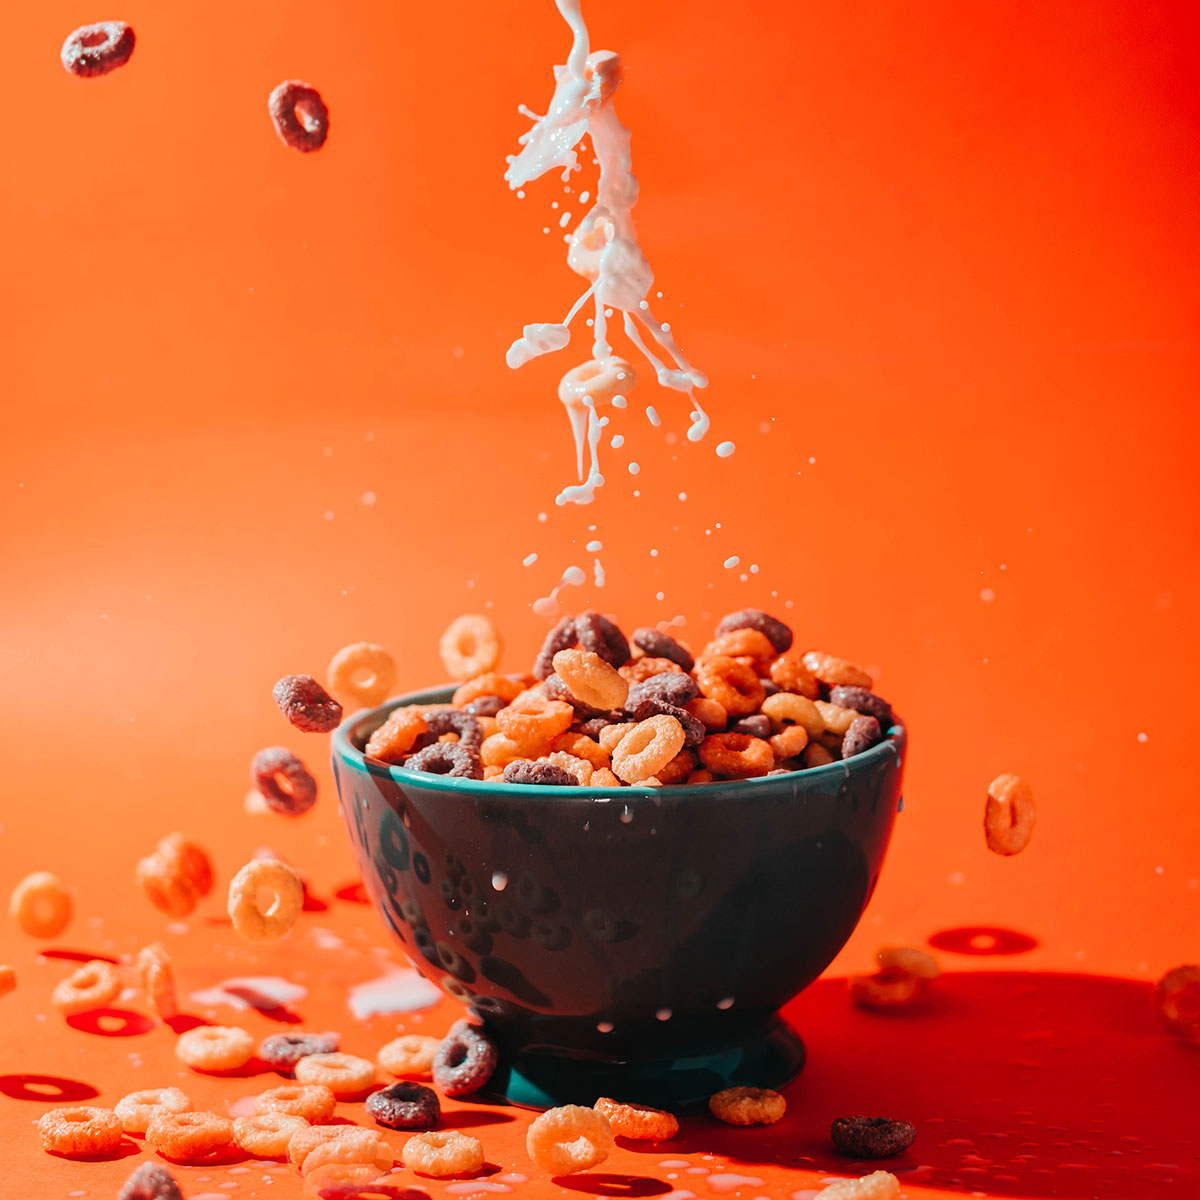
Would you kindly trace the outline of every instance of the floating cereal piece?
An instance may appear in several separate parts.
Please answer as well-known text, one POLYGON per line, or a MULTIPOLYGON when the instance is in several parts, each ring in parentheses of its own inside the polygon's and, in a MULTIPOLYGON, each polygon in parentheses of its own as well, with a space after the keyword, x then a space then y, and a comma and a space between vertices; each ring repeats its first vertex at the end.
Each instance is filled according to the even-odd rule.
POLYGON ((756 711, 765 700, 765 691, 754 668, 724 655, 699 659, 694 670, 695 678, 703 695, 720 703, 731 716, 742 716, 756 711))
POLYGON ((647 656, 631 660, 619 668, 619 673, 631 684, 637 684, 662 674, 686 674, 682 667, 670 658, 647 656))
POLYGON ((786 1110, 786 1101, 782 1095, 772 1090, 747 1087, 731 1087, 715 1094, 708 1100, 708 1106, 713 1115, 726 1124, 745 1126, 759 1124, 768 1125, 780 1121, 786 1110))
POLYGON ((558 651, 553 658, 554 674, 560 678, 574 697, 595 710, 611 710, 621 708, 629 694, 629 684, 609 662, 593 651, 580 649, 558 651))
POLYGON ((407 770, 475 779, 482 779, 483 765, 480 753, 471 747, 458 744, 438 742, 427 746, 409 757, 402 765, 407 770))
POLYGON ((0 998, 15 990, 17 983, 17 978, 15 970, 11 965, 0 965, 0 998))
POLYGON ((299 816, 313 806, 317 797, 317 783, 302 761, 286 748, 276 746, 258 751, 253 757, 250 768, 251 780, 272 811, 289 816, 299 816))
POLYGON ((184 1163, 198 1160, 228 1147, 232 1137, 232 1121, 211 1111, 160 1115, 151 1122, 146 1132, 146 1142, 165 1158, 184 1163))
POLYGON ((413 1081, 401 1081, 373 1093, 367 1098, 366 1111, 383 1127, 395 1130, 417 1130, 433 1128, 441 1118, 440 1104, 436 1093, 431 1089, 413 1081))
POLYGON ((891 1157, 901 1153, 914 1143, 916 1132, 915 1126, 906 1121, 875 1117, 855 1116, 834 1119, 831 1129, 831 1138, 836 1147, 844 1154, 852 1158, 873 1159, 891 1157))
POLYGON ((992 781, 988 788, 984 820, 985 834, 988 848, 998 854, 1008 856, 1020 853, 1027 845, 1038 817, 1031 786, 1022 778, 1014 774, 1002 774, 992 781))
POLYGON ((440 1043, 439 1039, 420 1035, 403 1035, 385 1044, 378 1052, 377 1059, 379 1066, 390 1074, 403 1077, 427 1077, 431 1072, 435 1055, 440 1043))
POLYGON ((616 624, 596 611, 587 611, 575 618, 574 626, 578 644, 584 649, 595 653, 618 669, 630 660, 631 654, 627 639, 616 624))
POLYGON ((461 1018, 450 1029, 436 1051, 431 1070, 434 1083, 448 1097, 457 1097, 471 1094, 483 1087, 490 1078, 498 1062, 498 1051, 481 1027, 461 1018))
POLYGON ((117 1196, 117 1200, 184 1200, 183 1194, 175 1178, 160 1164, 145 1162, 135 1169, 125 1182, 117 1196))
POLYGON ((77 28, 66 38, 60 52, 60 59, 65 70, 78 77, 87 78, 104 75, 124 65, 132 55, 136 41, 133 29, 123 21, 106 21, 77 28))
POLYGON ((1154 1005, 1159 1019, 1165 1029, 1175 1036, 1187 1039, 1200 1039, 1200 965, 1184 965, 1167 972, 1155 985, 1153 995, 1154 1005))
POLYGON ((46 871, 38 871, 27 876, 18 883, 12 892, 9 905, 9 914, 21 931, 31 937, 54 938, 65 929, 72 915, 72 902, 66 887, 56 875, 46 871))
POLYGON ((479 1140, 452 1130, 421 1133, 408 1140, 402 1150, 402 1162, 416 1174, 437 1178, 474 1174, 483 1167, 483 1148, 479 1140))
POLYGON ((320 150, 327 138, 329 126, 328 109, 318 91, 303 81, 290 80, 279 84, 271 93, 268 100, 268 110, 277 133, 286 146, 304 153, 320 150))
POLYGON ((526 1139, 526 1149, 534 1163, 554 1177, 589 1169, 604 1161, 613 1148, 613 1131, 607 1119, 594 1109, 577 1105, 567 1105, 549 1109, 538 1116, 529 1127, 526 1139))
POLYGON ((636 1140, 645 1140, 656 1142, 670 1139, 678 1133, 678 1121, 672 1114, 652 1107, 620 1102, 602 1097, 595 1102, 594 1110, 608 1121, 614 1135, 636 1140))
POLYGON ((38 1119, 38 1130, 43 1149, 48 1152, 68 1156, 102 1156, 116 1152, 124 1136, 121 1123, 116 1114, 110 1110, 96 1107, 53 1108, 38 1119))
POLYGON ((670 660, 678 665, 683 672, 690 672, 694 665, 694 659, 690 651, 672 637, 654 628, 644 626, 634 631, 631 639, 635 646, 642 650, 646 657, 670 660))
POLYGON ((344 704, 370 708, 382 703, 391 693, 397 679, 397 669, 394 660, 382 647, 368 642, 360 642, 345 647, 336 653, 329 664, 327 675, 330 690, 344 704))
POLYGON ((137 866, 137 879, 148 898, 161 911, 173 917, 186 916, 194 909, 200 898, 211 890, 213 883, 212 863, 205 851, 178 832, 162 838, 154 853, 140 860, 137 866))
POLYGON ((439 646, 442 662, 449 678, 460 682, 495 670, 499 663, 502 651, 501 638, 493 623, 485 616, 478 614, 465 614, 455 619, 442 635, 439 646))
POLYGON ((851 975, 847 981, 851 1000, 858 1006, 868 1008, 883 1008, 899 1006, 911 1002, 916 996, 922 980, 904 969, 890 968, 871 975, 851 975))
POLYGON ((286 1156, 291 1138, 300 1131, 309 1128, 308 1122, 298 1116, 279 1113, 266 1113, 239 1117, 233 1121, 232 1137, 235 1144, 247 1154, 261 1158, 282 1158, 286 1156))
POLYGON ((259 1045, 258 1057, 280 1071, 291 1073, 299 1060, 309 1055, 336 1053, 340 1048, 340 1037, 334 1033, 285 1033, 267 1036, 259 1045))
POLYGON ((256 1114, 276 1114, 297 1116, 314 1125, 318 1125, 330 1119, 335 1111, 336 1098, 329 1088, 322 1086, 297 1084, 280 1086, 266 1091, 258 1096, 254 1106, 256 1114))
POLYGON ((342 721, 342 706, 310 675, 287 675, 280 679, 273 688, 273 696, 284 715, 293 726, 305 732, 324 733, 332 731, 342 721))
POLYGON ((750 608, 731 613, 722 618, 715 631, 718 636, 742 629, 757 630, 768 638, 777 654, 783 654, 792 646, 793 638, 792 630, 783 622, 761 610, 750 608))
POLYGON ((869 1175, 856 1180, 840 1180, 824 1188, 814 1200, 892 1200, 899 1195, 900 1187, 897 1177, 886 1171, 877 1171, 869 1175))
POLYGON ((898 947, 883 947, 876 952, 876 960, 881 970, 901 970, 922 980, 931 981, 939 977, 941 969, 937 959, 927 951, 916 947, 900 946, 898 947))
POLYGON ((183 1091, 175 1087, 167 1087, 131 1092, 118 1101, 114 1110, 125 1132, 144 1134, 152 1121, 159 1116, 193 1111, 193 1102, 183 1091))
POLYGON ((468 713, 449 709, 427 712, 425 718, 429 735, 438 738, 450 733, 456 734, 458 738, 458 745, 471 750, 478 750, 483 740, 483 729, 476 717, 468 713))
POLYGON ((338 1099, 359 1096, 374 1086, 377 1080, 375 1064, 370 1060, 343 1053, 319 1053, 300 1058, 295 1067, 295 1076, 299 1083, 327 1087, 338 1099))
POLYGON ((56 985, 51 996, 51 1004, 59 1013, 68 1016, 107 1006, 120 993, 120 983, 112 965, 102 960, 93 960, 82 965, 71 974, 56 985))
POLYGON ((326 1163, 365 1163, 383 1170, 390 1168, 393 1162, 392 1152, 386 1141, 374 1130, 352 1125, 334 1125, 314 1127, 299 1131, 290 1138, 288 1149, 289 1160, 304 1176, 326 1163))
POLYGON ((702 657, 724 656, 733 658, 755 669, 756 675, 768 669, 770 663, 777 655, 777 650, 764 634, 754 629, 742 628, 719 635, 705 647, 702 657))
POLYGON ((698 751, 701 763, 716 776, 741 779, 766 775, 775 765, 775 753, 765 740, 738 733, 710 734, 701 744, 698 751))
POLYGON ((612 772, 626 783, 639 783, 648 779, 673 759, 684 748, 685 732, 679 721, 672 716, 660 714, 649 718, 639 723, 621 739, 612 752, 612 772))
POLYGON ((390 763, 400 763, 413 748, 419 737, 427 732, 428 728, 424 714, 412 707, 402 707, 393 711, 384 722, 370 736, 363 751, 366 755, 390 763))
POLYGON ((860 716, 852 721, 843 738, 841 745, 841 752, 843 760, 852 757, 869 749, 880 741, 882 735, 879 721, 874 716, 860 716))
POLYGON ((887 701, 865 688, 840 685, 831 688, 829 698, 831 703, 845 708, 849 708, 876 719, 883 730, 887 730, 892 724, 892 715, 891 708, 887 701))
POLYGON ((502 778, 504 783, 550 786, 578 786, 580 781, 577 775, 554 762, 519 759, 508 764, 504 769, 502 778))
POLYGON ((169 955, 163 943, 152 943, 139 950, 136 962, 142 988, 148 1002, 161 1019, 167 1020, 177 1014, 178 1009, 173 971, 169 955))
POLYGON ((238 1069, 250 1061, 254 1053, 254 1040, 248 1032, 240 1028, 211 1025, 204 1025, 187 1031, 180 1035, 176 1042, 175 1051, 177 1057, 188 1066, 198 1071, 211 1072, 220 1072, 238 1069))
POLYGON ((302 881, 290 866, 275 859, 254 859, 241 868, 229 884, 228 909, 235 931, 247 940, 262 941, 279 939, 290 930, 303 906, 304 890, 302 881), (262 906, 264 896, 271 896, 270 905, 265 910, 262 906))
POLYGON ((861 688, 869 690, 873 687, 872 677, 864 669, 849 661, 817 650, 809 650, 802 657, 802 662, 817 679, 818 681, 831 687, 838 685, 861 688))

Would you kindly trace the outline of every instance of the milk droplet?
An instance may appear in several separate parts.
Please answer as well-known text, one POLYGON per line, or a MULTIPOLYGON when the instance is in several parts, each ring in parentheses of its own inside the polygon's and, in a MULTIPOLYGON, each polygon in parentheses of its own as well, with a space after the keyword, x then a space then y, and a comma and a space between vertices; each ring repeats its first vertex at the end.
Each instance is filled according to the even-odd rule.
POLYGON ((528 567, 532 565, 537 561, 538 557, 537 553, 533 552, 526 556, 522 561, 524 566, 528 567))
POLYGON ((504 890, 507 885, 508 879, 506 872, 502 871, 497 871, 493 873, 491 881, 494 889, 499 892, 504 890))
POLYGON ((659 590, 656 594, 656 600, 661 601, 665 600, 665 593, 659 590))
POLYGON ((980 597, 983 602, 987 603, 992 602, 995 598, 995 593, 993 589, 985 587, 980 592, 980 597))
POLYGON ((649 553, 651 557, 656 557, 659 555, 659 551, 656 549, 651 549, 649 553))
POLYGON ((595 552, 601 550, 603 547, 601 542, 597 540, 594 540, 587 543, 586 548, 589 552, 595 552))
POLYGON ((621 822, 627 824, 632 822, 633 818, 633 814, 631 809, 628 805, 624 805, 619 818, 621 822))
POLYGON ((1148 734, 1144 732, 1139 732, 1137 735, 1137 742, 1144 744, 1148 742, 1148 734))
POLYGON ((376 503, 377 497, 373 491, 367 491, 361 495, 361 503, 365 506, 372 506, 376 503))
POLYGON ((628 465, 628 470, 631 475, 637 475, 641 469, 637 462, 630 462, 628 465))
POLYGON ((610 444, 613 449, 619 449, 624 445, 625 441, 624 435, 617 434, 612 437, 610 444))
POLYGON ((732 441, 726 441, 719 444, 716 448, 716 452, 717 456, 724 458, 733 454, 736 448, 732 441))
POLYGON ((740 560, 739 556, 734 555, 726 559, 723 565, 727 569, 731 569, 735 567, 739 564, 740 560))
POLYGON ((649 421, 652 426, 657 427, 661 426, 661 419, 655 407, 651 405, 646 407, 646 414, 649 421))
POLYGON ((678 499, 681 501, 686 501, 688 497, 686 492, 680 492, 678 495, 678 499))
POLYGON ((537 515, 537 520, 542 523, 546 522, 548 519, 548 514, 545 512, 539 512, 537 515))

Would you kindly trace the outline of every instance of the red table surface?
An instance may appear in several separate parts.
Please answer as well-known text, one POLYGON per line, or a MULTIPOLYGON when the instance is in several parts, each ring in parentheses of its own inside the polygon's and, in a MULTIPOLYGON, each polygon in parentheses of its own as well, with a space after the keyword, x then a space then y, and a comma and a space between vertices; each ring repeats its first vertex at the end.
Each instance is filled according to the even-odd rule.
MULTIPOLYGON (((46 0, 6 14, 6 124, 0 167, 4 433, 0 441, 0 541, 5 581, 0 640, 0 891, 41 867, 71 885, 77 917, 48 947, 3 926, 0 951, 21 982, 0 1004, 0 1196, 110 1197, 144 1151, 131 1143, 119 1161, 77 1164, 42 1154, 32 1125, 53 1100, 30 1076, 61 1077, 67 1096, 109 1105, 130 1089, 174 1083, 221 1111, 274 1077, 200 1078, 174 1060, 174 1034, 127 997, 125 1021, 61 1020, 47 999, 77 954, 124 957, 154 938, 170 946, 187 1012, 261 1033, 294 1027, 340 1030, 348 1051, 370 1054, 399 1029, 441 1032, 458 1008, 356 1020, 347 989, 404 960, 356 891, 322 742, 283 725, 269 688, 286 671, 320 672, 335 648, 366 637, 391 647, 407 687, 438 680, 437 634, 460 611, 489 610, 507 636, 510 668, 528 663, 546 624, 528 608, 598 538, 608 579, 565 596, 637 624, 683 616, 696 645, 726 610, 758 603, 789 619, 799 639, 871 665, 912 731, 905 805, 878 892, 843 954, 790 1009, 812 1056, 779 1126, 743 1132, 694 1117, 663 1147, 621 1146, 600 1170, 550 1182, 523 1151, 526 1112, 455 1104, 447 1122, 472 1131, 515 1193, 800 1200, 825 1177, 867 1169, 832 1156, 826 1129, 833 1116, 867 1111, 913 1120, 919 1140, 895 1165, 907 1196, 1072 1197, 1200 1196, 1197 1048, 1165 1037, 1150 1011, 1150 982, 1176 963, 1200 960, 1200 821, 1193 767, 1197 594, 1198 99, 1196 6, 1179 2, 816 5, 590 2, 594 44, 620 49, 627 66, 619 101, 644 189, 636 214, 675 333, 710 379, 714 434, 690 447, 681 402, 641 385, 593 508, 555 509, 571 456, 551 361, 508 372, 502 353, 525 321, 559 319, 574 295, 550 201, 578 202, 549 179, 512 198, 500 176, 523 125, 516 102, 542 107, 568 41, 551 3, 164 5, 128 0, 117 14, 46 0), (297 863, 321 904, 277 945, 242 944, 224 919, 223 885, 261 844, 297 863), (214 853, 219 888, 184 925, 170 925, 136 890, 134 862, 170 829, 185 829, 214 853), (923 1006, 884 1016, 851 1009, 843 980, 889 941, 933 945, 946 971, 923 1006), (295 822, 244 813, 248 757, 270 743, 302 752, 321 781, 318 808, 295 822), (1029 851, 1007 861, 988 853, 979 829, 986 782, 1003 770, 1031 779, 1042 811, 1029 851), (265 96, 283 78, 308 78, 328 99, 332 134, 320 154, 294 155, 271 132, 265 96), (99 81, 68 78, 56 58, 68 30, 104 15, 130 20, 139 39, 130 65, 99 81), (287 1012, 204 1008, 189 997, 227 977, 275 975, 307 989, 287 1012), (969 937, 975 926, 1001 931, 989 954, 969 937), (636 410, 653 400, 664 416, 656 430, 636 410)), ((188 1196, 298 1197, 289 1167, 179 1168, 188 1196)), ((393 1182, 432 1197, 463 1194, 402 1171, 393 1182)))

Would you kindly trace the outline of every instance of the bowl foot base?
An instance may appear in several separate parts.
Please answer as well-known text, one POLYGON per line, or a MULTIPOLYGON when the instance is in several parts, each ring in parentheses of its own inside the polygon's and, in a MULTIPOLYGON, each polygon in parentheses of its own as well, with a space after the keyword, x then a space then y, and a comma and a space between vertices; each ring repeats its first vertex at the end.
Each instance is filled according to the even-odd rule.
POLYGON ((522 1107, 540 1109, 571 1103, 590 1105, 601 1096, 655 1106, 677 1113, 702 1110, 713 1093, 732 1086, 778 1088, 795 1078, 803 1069, 806 1053, 801 1038, 777 1016, 763 1026, 734 1042, 674 1048, 668 1057, 640 1057, 617 1061, 572 1056, 566 1051, 546 1047, 532 1048, 505 1056, 483 1095, 522 1107))

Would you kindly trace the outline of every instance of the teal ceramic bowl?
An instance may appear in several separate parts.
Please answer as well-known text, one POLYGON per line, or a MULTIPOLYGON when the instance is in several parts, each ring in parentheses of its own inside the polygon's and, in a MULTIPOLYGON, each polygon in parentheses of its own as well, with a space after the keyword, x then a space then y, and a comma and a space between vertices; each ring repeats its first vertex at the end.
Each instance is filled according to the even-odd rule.
POLYGON ((347 719, 333 737, 333 764, 344 817, 371 902, 420 971, 480 1017, 501 1048, 501 1065, 490 1086, 493 1093, 529 1107, 592 1102, 601 1094, 686 1111, 727 1085, 779 1087, 803 1068, 804 1046, 777 1011, 818 976, 849 938, 874 890, 899 806, 906 733, 898 719, 878 746, 848 760, 797 773, 699 786, 597 789, 511 785, 406 771, 365 757, 361 747, 394 707, 446 701, 452 688, 413 693, 347 719))

